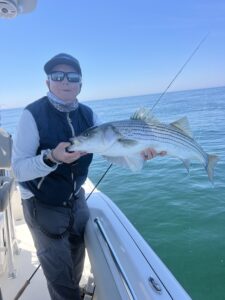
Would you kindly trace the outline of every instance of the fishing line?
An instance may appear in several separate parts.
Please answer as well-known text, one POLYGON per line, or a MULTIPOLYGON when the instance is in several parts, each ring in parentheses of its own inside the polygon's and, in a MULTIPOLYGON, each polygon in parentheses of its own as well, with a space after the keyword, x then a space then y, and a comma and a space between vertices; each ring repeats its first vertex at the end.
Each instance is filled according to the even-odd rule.
POLYGON ((160 95, 159 97, 154 104, 151 109, 151 112, 159 102, 161 99, 165 94, 174 82, 181 73, 185 67, 189 62, 195 54, 199 49, 203 43, 207 38, 209 34, 209 31, 200 41, 189 57, 187 59, 173 78, 169 84, 166 88, 160 95))

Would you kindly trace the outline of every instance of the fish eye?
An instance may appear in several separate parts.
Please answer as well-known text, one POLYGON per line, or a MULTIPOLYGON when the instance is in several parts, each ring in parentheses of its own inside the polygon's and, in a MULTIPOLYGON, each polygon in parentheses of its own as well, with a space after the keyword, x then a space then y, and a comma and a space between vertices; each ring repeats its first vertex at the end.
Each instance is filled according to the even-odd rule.
POLYGON ((84 137, 88 137, 92 136, 95 132, 95 129, 99 127, 98 126, 94 126, 90 128, 82 133, 83 138, 84 137))

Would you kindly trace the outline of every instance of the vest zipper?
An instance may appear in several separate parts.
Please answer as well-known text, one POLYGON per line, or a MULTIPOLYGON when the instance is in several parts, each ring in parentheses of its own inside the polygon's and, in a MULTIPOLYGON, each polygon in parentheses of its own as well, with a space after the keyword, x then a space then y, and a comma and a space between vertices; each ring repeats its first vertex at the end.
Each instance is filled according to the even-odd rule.
MULTIPOLYGON (((67 114, 67 120, 72 133, 72 137, 75 137, 75 131, 73 126, 72 121, 70 117, 69 112, 67 114)), ((71 170, 71 178, 73 186, 74 191, 75 191, 76 183, 74 180, 74 175, 72 169, 71 170)), ((71 199, 74 193, 75 192, 71 193, 70 198, 69 196, 69 200, 71 199)))
POLYGON ((41 178, 37 186, 37 187, 40 191, 41 185, 42 185, 45 178, 45 176, 41 178))
POLYGON ((72 124, 72 121, 69 115, 69 111, 67 114, 67 120, 72 133, 72 137, 75 137, 75 131, 72 124))

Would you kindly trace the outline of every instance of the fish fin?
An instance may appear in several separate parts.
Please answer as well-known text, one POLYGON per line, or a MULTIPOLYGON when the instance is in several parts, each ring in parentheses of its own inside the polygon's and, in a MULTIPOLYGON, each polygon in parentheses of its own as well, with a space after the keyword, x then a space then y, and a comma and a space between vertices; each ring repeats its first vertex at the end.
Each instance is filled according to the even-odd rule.
POLYGON ((147 123, 160 123, 160 121, 155 117, 151 111, 152 110, 150 110, 146 108, 142 107, 138 109, 130 118, 130 119, 135 120, 141 120, 146 122, 147 123))
POLYGON ((190 128, 189 122, 187 118, 188 117, 184 117, 180 119, 174 122, 173 122, 169 124, 179 129, 188 136, 192 138, 193 138, 193 134, 190 128))
POLYGON ((104 158, 111 163, 115 164, 122 167, 128 167, 128 166, 125 160, 124 161, 124 157, 121 156, 115 157, 104 155, 103 154, 103 158, 104 158))
POLYGON ((124 145, 122 146, 127 146, 127 147, 136 145, 137 143, 137 141, 136 140, 128 139, 121 137, 117 140, 117 141, 122 144, 124 145))
POLYGON ((216 155, 208 155, 208 161, 206 166, 206 170, 210 181, 213 183, 214 168, 216 164, 219 159, 220 158, 216 155))
POLYGON ((126 161, 127 165, 131 171, 136 172, 140 171, 143 167, 144 163, 144 161, 143 157, 139 154, 136 154, 132 156, 128 156, 124 157, 125 161, 126 161))
POLYGON ((141 156, 140 154, 136 154, 132 156, 121 157, 123 156, 114 157, 108 156, 103 156, 105 159, 111 163, 115 164, 121 167, 129 168, 131 171, 135 172, 139 171, 143 168, 144 160, 141 156))
POLYGON ((188 159, 181 159, 182 162, 186 169, 189 175, 190 169, 190 160, 188 159))

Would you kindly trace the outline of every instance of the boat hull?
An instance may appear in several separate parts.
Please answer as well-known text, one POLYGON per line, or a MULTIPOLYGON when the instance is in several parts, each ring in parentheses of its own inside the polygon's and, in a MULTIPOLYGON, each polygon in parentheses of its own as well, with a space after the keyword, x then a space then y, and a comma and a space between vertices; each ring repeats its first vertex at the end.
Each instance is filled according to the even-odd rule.
POLYGON ((189 296, 164 264, 116 205, 105 195, 97 190, 91 196, 88 200, 88 204, 90 211, 90 218, 86 227, 85 238, 86 245, 93 273, 96 286, 95 293, 95 299, 102 300, 124 300, 128 299, 145 300, 156 300, 160 299, 165 300, 191 300, 189 296))

